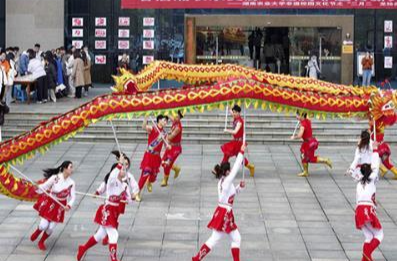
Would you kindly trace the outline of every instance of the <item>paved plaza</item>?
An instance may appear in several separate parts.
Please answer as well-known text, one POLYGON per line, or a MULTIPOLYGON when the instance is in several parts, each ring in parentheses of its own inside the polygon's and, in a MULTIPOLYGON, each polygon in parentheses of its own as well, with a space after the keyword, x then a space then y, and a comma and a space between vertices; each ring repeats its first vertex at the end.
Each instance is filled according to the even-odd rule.
MULTIPOLYGON (((361 260, 362 234, 355 229, 354 220, 355 194, 355 181, 343 175, 353 157, 354 147, 320 147, 318 154, 331 157, 335 167, 331 170, 321 165, 310 166, 310 178, 299 178, 295 175, 300 171, 299 156, 299 147, 284 145, 264 146, 254 145, 249 148, 249 157, 256 165, 256 175, 254 179, 247 176, 247 187, 235 200, 235 215, 242 237, 242 261, 293 260, 361 260)), ((142 202, 129 205, 126 214, 121 217, 119 247, 119 258, 124 261, 179 260, 190 260, 211 233, 206 227, 217 204, 217 183, 210 170, 221 157, 219 145, 184 145, 183 154, 178 161, 183 171, 177 180, 170 179, 170 185, 166 188, 160 188, 161 174, 151 194, 144 192, 142 202)), ((74 260, 78 245, 84 243, 97 227, 93 222, 93 217, 102 200, 78 196, 74 208, 66 216, 65 223, 56 227, 54 234, 47 241, 48 251, 42 252, 28 239, 40 220, 32 207, 32 203, 20 202, 2 196, 0 212, 0 260, 14 261, 27 260, 67 261, 74 260)), ((116 145, 108 143, 83 143, 67 142, 55 147, 44 155, 39 155, 20 167, 22 171, 35 179, 41 178, 41 169, 55 165, 66 159, 72 160, 75 165, 74 177, 78 191, 93 193, 114 161, 110 152, 116 145)), ((385 230, 385 239, 374 255, 375 260, 397 260, 397 181, 382 179, 378 184, 377 198, 379 202, 378 213, 385 230)), ((138 167, 145 148, 144 144, 122 144, 122 148, 132 157, 132 168, 134 176, 139 179, 138 167)), ((206 260, 232 260, 228 243, 225 239, 212 251, 206 260)), ((108 248, 98 244, 88 252, 85 261, 108 260, 108 248)))

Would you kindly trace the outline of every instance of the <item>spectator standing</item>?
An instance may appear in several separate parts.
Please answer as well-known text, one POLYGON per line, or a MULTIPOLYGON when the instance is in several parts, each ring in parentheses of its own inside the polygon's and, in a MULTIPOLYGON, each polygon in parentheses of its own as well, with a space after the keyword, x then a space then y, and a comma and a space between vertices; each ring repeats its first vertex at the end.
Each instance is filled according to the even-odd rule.
POLYGON ((19 74, 22 76, 26 75, 27 73, 29 61, 29 52, 35 52, 31 49, 27 49, 29 50, 23 52, 20 57, 19 66, 19 74))
POLYGON ((363 73, 363 77, 362 86, 369 86, 371 82, 372 73, 373 59, 369 52, 368 53, 367 51, 365 56, 361 61, 363 73))
POLYGON ((91 77, 91 63, 88 59, 89 56, 87 56, 86 52, 82 52, 82 59, 84 63, 84 91, 85 89, 84 96, 87 97, 88 95, 89 88, 92 84, 91 77))
POLYGON ((81 57, 81 55, 80 50, 75 50, 74 55, 73 53, 74 59, 72 73, 72 77, 75 87, 76 92, 75 93, 75 98, 81 99, 82 95, 82 89, 85 84, 84 79, 84 63, 81 57))
POLYGON ((33 49, 35 53, 35 56, 36 58, 41 60, 42 58, 42 51, 39 49, 41 48, 40 44, 36 43, 34 46, 34 49, 33 49))
POLYGON ((49 51, 47 51, 44 57, 45 65, 46 78, 46 82, 49 93, 50 99, 54 102, 56 102, 55 87, 56 89, 57 83, 57 74, 56 63, 54 59, 53 54, 49 51))
POLYGON ((70 55, 68 59, 66 64, 67 72, 69 87, 69 93, 68 97, 72 97, 71 98, 75 97, 76 90, 75 87, 77 85, 75 85, 73 76, 72 76, 74 72, 73 73, 74 61, 74 54, 76 50, 77 49, 73 46, 70 51, 70 55))
POLYGON ((46 103, 48 98, 48 93, 46 81, 46 73, 43 65, 40 59, 41 58, 36 58, 36 53, 32 50, 30 50, 29 55, 28 73, 32 74, 33 78, 33 79, 37 81, 36 86, 37 99, 37 103, 41 104, 42 102, 46 103))

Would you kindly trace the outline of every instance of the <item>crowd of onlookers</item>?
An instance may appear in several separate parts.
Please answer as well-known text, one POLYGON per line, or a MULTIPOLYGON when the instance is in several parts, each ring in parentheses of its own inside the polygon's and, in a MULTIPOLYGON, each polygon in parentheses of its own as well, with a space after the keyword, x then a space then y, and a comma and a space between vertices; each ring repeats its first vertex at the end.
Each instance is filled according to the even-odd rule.
POLYGON ((36 44, 33 48, 20 53, 19 47, 9 47, 5 49, 0 49, 0 80, 1 90, 0 99, 5 102, 8 106, 15 100, 14 88, 24 88, 14 82, 31 82, 35 85, 32 89, 35 93, 37 103, 45 103, 48 101, 56 102, 59 98, 67 96, 77 98, 88 95, 89 88, 92 87, 91 74, 91 66, 93 59, 92 53, 88 50, 88 46, 85 46, 80 50, 73 47, 67 50, 63 47, 43 52, 40 48, 40 44, 36 44))

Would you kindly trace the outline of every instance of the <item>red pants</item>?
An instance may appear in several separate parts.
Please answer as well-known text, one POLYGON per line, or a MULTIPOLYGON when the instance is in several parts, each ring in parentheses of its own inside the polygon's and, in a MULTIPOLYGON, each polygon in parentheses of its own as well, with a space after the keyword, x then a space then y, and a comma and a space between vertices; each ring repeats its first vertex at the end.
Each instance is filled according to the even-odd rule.
POLYGON ((148 178, 150 182, 153 183, 156 181, 157 175, 158 174, 161 163, 161 159, 159 155, 158 154, 154 154, 147 152, 145 152, 144 157, 141 163, 140 167, 142 171, 140 179, 138 183, 139 189, 141 190, 144 186, 148 178))
POLYGON ((318 141, 314 138, 310 138, 309 140, 305 140, 302 144, 300 150, 302 157, 302 163, 316 163, 317 161, 317 156, 315 156, 315 151, 317 150, 318 146, 318 141))
MULTIPOLYGON (((234 140, 232 141, 231 141, 222 145, 221 147, 222 153, 223 151, 224 156, 221 163, 228 162, 230 157, 234 157, 238 155, 241 149, 241 147, 243 143, 242 141, 238 141, 234 140)), ((249 163, 250 162, 246 159, 248 158, 244 158, 244 164, 246 167, 249 163)))
POLYGON ((169 150, 167 149, 164 154, 162 160, 162 165, 164 169, 164 175, 169 177, 171 169, 173 167, 174 163, 178 157, 182 152, 182 150, 181 146, 171 146, 173 147, 169 150))
POLYGON ((390 170, 390 169, 394 167, 390 160, 391 151, 389 146, 388 143, 383 142, 379 145, 378 150, 378 152, 381 160, 383 164, 386 168, 390 170))

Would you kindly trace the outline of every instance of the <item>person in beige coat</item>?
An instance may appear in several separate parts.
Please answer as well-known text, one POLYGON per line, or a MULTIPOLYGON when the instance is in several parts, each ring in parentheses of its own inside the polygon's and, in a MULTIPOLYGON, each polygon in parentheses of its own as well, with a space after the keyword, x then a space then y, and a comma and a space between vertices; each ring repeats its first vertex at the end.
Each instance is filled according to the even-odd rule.
POLYGON ((84 63, 81 57, 81 55, 80 50, 76 50, 73 54, 74 58, 74 60, 72 72, 72 76, 74 84, 76 91, 75 98, 81 98, 82 96, 82 89, 84 85, 85 87, 84 74, 84 63))
POLYGON ((84 63, 84 83, 85 81, 84 90, 85 88, 84 96, 87 97, 88 95, 89 88, 92 84, 91 75, 91 61, 89 60, 88 59, 86 52, 83 51, 82 54, 82 59, 84 63))

